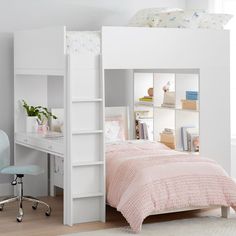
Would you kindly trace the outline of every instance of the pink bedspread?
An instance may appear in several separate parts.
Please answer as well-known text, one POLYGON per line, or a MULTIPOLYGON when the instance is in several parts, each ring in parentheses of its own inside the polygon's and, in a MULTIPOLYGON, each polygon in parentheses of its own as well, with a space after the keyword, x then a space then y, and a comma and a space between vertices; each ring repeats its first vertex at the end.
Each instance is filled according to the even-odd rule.
POLYGON ((107 202, 121 212, 135 232, 140 232, 142 223, 145 218, 155 212, 165 211, 190 207, 225 206, 230 206, 236 209, 236 184, 217 163, 211 160, 194 155, 185 154, 168 149, 164 145, 151 142, 123 142, 125 143, 108 144, 106 150, 106 158, 107 202))

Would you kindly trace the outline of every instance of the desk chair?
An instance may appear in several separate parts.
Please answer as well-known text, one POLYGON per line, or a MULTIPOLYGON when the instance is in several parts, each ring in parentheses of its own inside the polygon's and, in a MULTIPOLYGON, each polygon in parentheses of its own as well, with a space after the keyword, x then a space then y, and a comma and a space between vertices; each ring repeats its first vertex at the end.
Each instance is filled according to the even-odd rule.
POLYGON ((5 203, 6 204, 12 202, 18 201, 19 203, 19 211, 18 209, 19 214, 16 218, 18 222, 22 222, 24 212, 23 211, 23 201, 29 201, 33 203, 32 207, 35 211, 36 210, 39 204, 45 205, 47 209, 45 213, 47 217, 51 215, 51 209, 49 205, 44 202, 37 199, 33 197, 23 195, 23 179, 24 175, 38 175, 43 173, 45 171, 40 167, 35 165, 19 166, 10 166, 10 145, 8 137, 1 129, 0 132, 0 174, 10 174, 15 175, 15 179, 11 182, 12 185, 16 185, 19 184, 19 194, 20 195, 7 198, 3 199, 5 200, 0 201, 0 211, 2 211, 5 203))

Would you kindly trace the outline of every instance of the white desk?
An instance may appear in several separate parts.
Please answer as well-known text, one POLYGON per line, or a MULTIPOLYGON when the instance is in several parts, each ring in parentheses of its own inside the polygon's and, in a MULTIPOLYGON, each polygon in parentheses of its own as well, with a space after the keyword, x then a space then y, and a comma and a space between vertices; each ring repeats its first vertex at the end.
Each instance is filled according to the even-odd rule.
POLYGON ((25 133, 21 132, 23 133, 16 133, 15 136, 15 143, 20 145, 28 147, 39 151, 46 152, 46 153, 62 157, 64 157, 64 139, 62 138, 45 138, 43 135, 35 133, 25 133))
POLYGON ((50 195, 53 196, 55 195, 55 186, 62 188, 63 188, 63 173, 64 151, 64 139, 63 137, 59 138, 45 138, 43 135, 35 133, 28 133, 22 132, 20 133, 15 133, 15 144, 22 146, 48 154, 50 154, 50 195))

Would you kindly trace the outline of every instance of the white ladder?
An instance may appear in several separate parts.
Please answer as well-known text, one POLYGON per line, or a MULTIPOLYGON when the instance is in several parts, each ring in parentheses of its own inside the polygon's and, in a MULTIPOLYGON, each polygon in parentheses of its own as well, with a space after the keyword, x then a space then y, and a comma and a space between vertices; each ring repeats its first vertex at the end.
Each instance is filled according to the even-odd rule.
POLYGON ((78 223, 97 221, 105 221, 105 176, 104 153, 104 104, 104 82, 101 75, 100 60, 100 55, 81 55, 70 55, 68 61, 68 72, 65 91, 67 100, 67 149, 67 153, 66 157, 67 161, 66 169, 67 175, 65 178, 66 189, 64 206, 68 206, 64 213, 66 216, 64 220, 66 224, 71 225, 78 223))

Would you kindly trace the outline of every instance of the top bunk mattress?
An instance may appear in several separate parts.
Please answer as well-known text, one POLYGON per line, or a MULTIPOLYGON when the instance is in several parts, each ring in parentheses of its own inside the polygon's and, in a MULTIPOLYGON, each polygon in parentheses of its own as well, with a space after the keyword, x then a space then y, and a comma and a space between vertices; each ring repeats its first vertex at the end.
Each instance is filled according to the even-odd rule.
POLYGON ((67 31, 66 38, 67 55, 68 54, 81 54, 88 53, 96 55, 100 54, 101 34, 99 31, 67 31))

